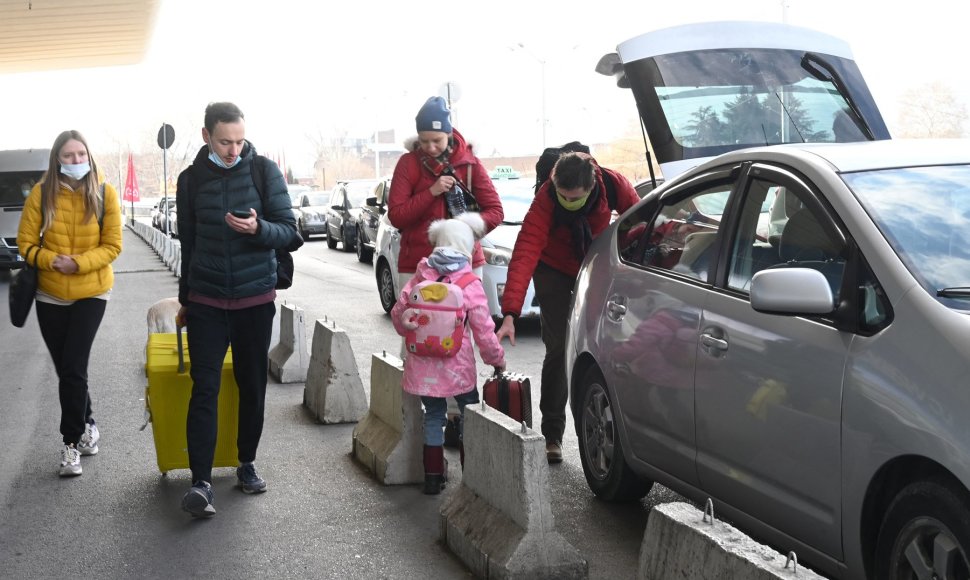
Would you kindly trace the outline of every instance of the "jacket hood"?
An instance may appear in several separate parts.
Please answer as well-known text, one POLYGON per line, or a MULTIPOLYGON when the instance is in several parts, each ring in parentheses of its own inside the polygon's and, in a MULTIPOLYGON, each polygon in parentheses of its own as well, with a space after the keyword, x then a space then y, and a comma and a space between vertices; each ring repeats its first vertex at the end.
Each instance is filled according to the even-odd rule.
MULTIPOLYGON (((473 155, 474 144, 466 140, 457 129, 453 129, 452 134, 454 141, 453 150, 451 156, 452 161, 462 160, 473 155)), ((418 135, 412 135, 404 140, 403 145, 406 151, 411 152, 419 152, 419 146, 418 135)))

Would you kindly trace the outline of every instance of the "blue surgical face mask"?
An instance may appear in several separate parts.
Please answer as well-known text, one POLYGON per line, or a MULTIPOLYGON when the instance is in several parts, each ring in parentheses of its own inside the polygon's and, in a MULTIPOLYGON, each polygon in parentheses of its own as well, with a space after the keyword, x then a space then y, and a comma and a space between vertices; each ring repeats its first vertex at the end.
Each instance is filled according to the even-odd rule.
POLYGON ((82 180, 90 171, 90 165, 89 161, 84 163, 76 164, 61 164, 60 172, 63 174, 76 180, 82 180))
POLYGON ((242 157, 238 155, 231 165, 226 164, 221 157, 220 157, 214 152, 210 148, 210 152, 208 157, 210 161, 211 161, 218 166, 225 169, 229 169, 233 167, 239 163, 242 157))

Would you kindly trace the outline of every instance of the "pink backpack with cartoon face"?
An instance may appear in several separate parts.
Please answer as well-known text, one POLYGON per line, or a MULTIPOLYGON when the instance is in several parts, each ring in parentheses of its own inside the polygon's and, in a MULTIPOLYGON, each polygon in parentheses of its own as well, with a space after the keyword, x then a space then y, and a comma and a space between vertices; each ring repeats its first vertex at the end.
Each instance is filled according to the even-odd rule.
POLYGON ((440 357, 453 357, 460 351, 464 334, 467 313, 464 303, 464 288, 478 277, 473 273, 467 273, 455 282, 446 281, 444 276, 435 281, 427 280, 420 282, 414 286, 407 297, 407 309, 403 310, 401 322, 407 330, 404 336, 405 344, 408 352, 421 356, 440 357))

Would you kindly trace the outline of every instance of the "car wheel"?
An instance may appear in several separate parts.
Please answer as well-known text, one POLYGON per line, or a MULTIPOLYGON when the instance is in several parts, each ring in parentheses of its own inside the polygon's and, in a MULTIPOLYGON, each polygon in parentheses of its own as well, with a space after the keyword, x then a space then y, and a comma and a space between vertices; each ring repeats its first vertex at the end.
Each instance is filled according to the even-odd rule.
POLYGON ((385 312, 390 313, 396 301, 393 282, 394 280, 394 275, 387 263, 382 261, 378 264, 377 275, 377 282, 379 295, 382 306, 385 312))
POLYGON ((595 495, 606 501, 630 501, 642 499, 651 490, 652 482, 640 479, 630 468, 625 460, 614 413, 615 409, 601 373, 592 367, 583 376, 580 393, 582 404, 576 428, 578 434, 581 462, 588 485, 595 495))
POLYGON ((310 235, 304 228, 302 220, 297 222, 298 232, 304 241, 309 241, 310 235))
POLYGON ((359 232, 356 241, 356 252, 358 261, 362 263, 371 263, 372 261, 373 251, 365 247, 362 237, 359 232))
POLYGON ((332 233, 328 224, 326 229, 327 239, 327 247, 330 249, 336 249, 338 240, 336 238, 332 233))
POLYGON ((355 241, 351 237, 351 233, 346 227, 342 229, 342 233, 341 237, 343 249, 344 252, 350 252, 355 250, 355 241))
POLYGON ((880 528, 876 547, 875 578, 894 580, 914 578, 936 578, 947 580, 970 577, 970 562, 967 557, 970 546, 970 518, 966 508, 969 498, 953 486, 934 480, 913 483, 902 490, 892 501, 880 528))

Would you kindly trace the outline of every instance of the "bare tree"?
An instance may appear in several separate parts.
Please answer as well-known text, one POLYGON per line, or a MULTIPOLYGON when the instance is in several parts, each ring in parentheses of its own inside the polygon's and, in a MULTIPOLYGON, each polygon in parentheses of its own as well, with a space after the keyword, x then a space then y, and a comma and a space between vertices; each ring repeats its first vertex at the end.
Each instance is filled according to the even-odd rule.
POLYGON ((901 111, 899 118, 897 137, 914 138, 953 138, 965 136, 968 114, 966 105, 958 101, 950 87, 939 81, 935 81, 906 91, 900 99, 901 111))
POLYGON ((307 134, 307 138, 314 147, 316 161, 314 166, 316 171, 315 180, 321 187, 328 189, 334 185, 337 180, 365 178, 373 177, 373 165, 368 163, 363 159, 360 147, 352 146, 346 131, 335 131, 328 135, 318 129, 316 133, 307 134))

